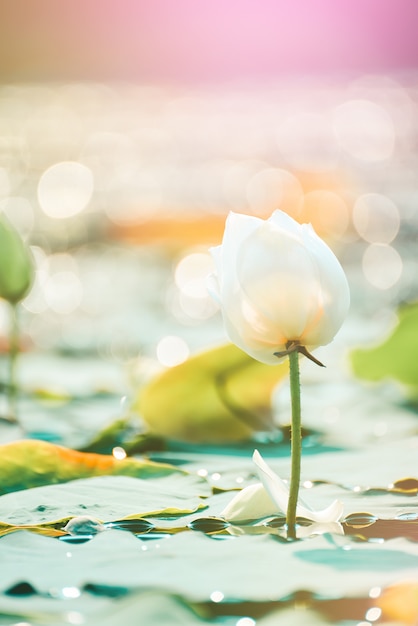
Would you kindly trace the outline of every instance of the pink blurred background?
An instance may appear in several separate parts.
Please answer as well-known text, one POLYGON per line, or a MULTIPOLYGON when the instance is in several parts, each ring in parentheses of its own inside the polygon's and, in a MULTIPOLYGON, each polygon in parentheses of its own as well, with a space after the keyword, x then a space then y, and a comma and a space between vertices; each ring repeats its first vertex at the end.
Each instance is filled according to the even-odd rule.
MULTIPOLYGON (((165 366, 177 365, 191 352, 224 338, 217 309, 206 290, 206 277, 213 265, 207 248, 220 242, 229 210, 265 217, 278 208, 313 226, 335 249, 350 275, 354 306, 364 313, 360 331, 367 337, 393 319, 393 308, 399 301, 418 300, 416 243, 418 239, 418 0, 82 0, 0 0, 0 208, 33 246, 38 278, 22 306, 31 343, 44 350, 56 345, 100 353, 104 357, 123 361, 141 353, 165 366)), ((0 338, 8 334, 8 313, 0 301, 0 338)))
POLYGON ((68 1, 45 0, 0 0, 0 80, 86 79, 103 80, 123 79, 153 81, 206 82, 273 78, 279 75, 318 73, 396 72, 416 67, 418 59, 418 2, 414 0, 226 0, 77 0, 68 1))

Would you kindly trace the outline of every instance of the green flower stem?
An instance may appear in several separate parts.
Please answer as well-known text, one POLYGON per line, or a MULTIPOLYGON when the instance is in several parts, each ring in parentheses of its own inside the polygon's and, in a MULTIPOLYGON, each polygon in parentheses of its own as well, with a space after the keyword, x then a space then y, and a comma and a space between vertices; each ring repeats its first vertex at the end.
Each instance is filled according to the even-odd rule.
POLYGON ((18 308, 17 304, 11 304, 10 309, 10 321, 9 344, 9 370, 8 393, 9 415, 10 421, 17 422, 17 396, 18 388, 16 376, 16 371, 17 359, 19 352, 19 333, 18 312, 18 308))
POLYGON ((290 387, 292 411, 291 434, 291 470, 290 489, 286 520, 287 524, 288 538, 296 538, 296 511, 298 499, 301 470, 301 459, 302 441, 301 418, 300 384, 299 361, 299 353, 296 349, 288 352, 290 369, 290 387))

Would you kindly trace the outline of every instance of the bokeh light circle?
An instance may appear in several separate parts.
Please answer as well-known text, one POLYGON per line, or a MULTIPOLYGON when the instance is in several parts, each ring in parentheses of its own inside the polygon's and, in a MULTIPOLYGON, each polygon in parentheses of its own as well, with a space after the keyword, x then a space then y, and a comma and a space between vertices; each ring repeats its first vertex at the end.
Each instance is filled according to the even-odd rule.
POLYGON ((83 290, 81 282, 77 275, 70 271, 61 271, 53 274, 46 282, 44 286, 44 296, 47 303, 51 310, 58 314, 67 315, 75 311, 81 305, 83 290))
POLYGON ((349 222, 349 213, 347 205, 343 199, 337 193, 327 190, 315 190, 305 194, 304 201, 303 216, 303 220, 313 225, 316 232, 322 237, 341 238, 347 230, 349 222))
POLYGON ((362 161, 375 162, 382 161, 392 156, 395 142, 395 129, 394 124, 390 116, 384 108, 371 100, 351 100, 337 107, 334 112, 334 132, 341 147, 352 156, 362 161))
POLYGON ((93 175, 90 169, 80 163, 73 161, 65 161, 53 165, 46 170, 42 175, 39 181, 38 188, 38 197, 39 203, 44 213, 51 218, 60 219, 64 219, 72 217, 83 211, 91 199, 94 187, 93 175))
POLYGON ((25 237, 31 232, 34 226, 34 213, 32 205, 26 198, 18 196, 10 196, 0 201, 0 214, 4 213, 21 235, 25 237))
POLYGON ((367 247, 363 255, 362 262, 362 268, 365 276, 369 283, 378 289, 383 290, 391 289, 399 280, 402 274, 403 266, 403 261, 396 249, 389 245, 373 243, 367 247))
POLYGON ((209 274, 214 268, 214 264, 211 256, 207 253, 192 253, 180 259, 182 260, 177 264, 174 275, 175 283, 182 292, 188 296, 198 298, 205 298, 208 294, 206 284, 206 279, 209 274))
POLYGON ((189 348, 185 340, 178 336, 171 335, 167 335, 158 342, 156 350, 157 359, 163 366, 171 367, 178 365, 186 360, 190 354, 189 348))
POLYGON ((275 209, 280 209, 286 212, 293 217, 296 218, 299 214, 303 204, 303 189, 298 179, 289 171, 277 168, 266 168, 253 176, 247 185, 247 199, 251 209, 254 214, 263 216, 270 215, 275 209))
POLYGON ((353 209, 353 223, 359 235, 365 240, 371 243, 389 243, 394 240, 399 231, 400 223, 400 216, 398 208, 392 200, 386 196, 376 193, 368 193, 359 197, 355 203, 353 209))
POLYGON ((316 172, 326 171, 335 167, 337 163, 338 153, 338 147, 330 120, 326 115, 307 112, 301 112, 290 116, 282 123, 277 132, 277 143, 279 150, 290 166, 296 170, 316 172))

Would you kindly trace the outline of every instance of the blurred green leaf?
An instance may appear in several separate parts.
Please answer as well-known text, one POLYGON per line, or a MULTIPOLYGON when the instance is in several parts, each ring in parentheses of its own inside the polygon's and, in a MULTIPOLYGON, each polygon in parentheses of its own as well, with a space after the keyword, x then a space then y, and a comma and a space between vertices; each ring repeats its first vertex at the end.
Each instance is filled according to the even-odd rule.
POLYGON ((139 393, 133 407, 142 417, 153 433, 179 441, 205 443, 216 443, 237 441, 249 439, 255 431, 268 431, 274 429, 271 408, 271 395, 275 386, 288 372, 287 362, 280 363, 276 366, 266 365, 253 359, 233 345, 229 344, 196 355, 179 365, 165 371, 150 381, 139 393))
POLYGON ((12 304, 15 304, 24 298, 28 291, 32 283, 33 277, 33 260, 30 251, 18 233, 4 215, 0 215, 0 296, 12 304))
POLYGON ((0 474, 2 478, 0 488, 0 494, 56 483, 62 483, 81 478, 105 475, 120 475, 144 478, 164 476, 174 473, 184 473, 184 471, 167 464, 130 458, 119 460, 111 455, 105 455, 79 452, 74 450, 42 441, 32 440, 23 440, 0 446, 0 474))
POLYGON ((414 303, 401 308, 398 313, 398 323, 389 337, 376 347, 355 349, 351 354, 351 361, 354 373, 359 377, 371 381, 380 381, 386 379, 393 379, 405 385, 412 396, 418 396, 418 303, 414 303))

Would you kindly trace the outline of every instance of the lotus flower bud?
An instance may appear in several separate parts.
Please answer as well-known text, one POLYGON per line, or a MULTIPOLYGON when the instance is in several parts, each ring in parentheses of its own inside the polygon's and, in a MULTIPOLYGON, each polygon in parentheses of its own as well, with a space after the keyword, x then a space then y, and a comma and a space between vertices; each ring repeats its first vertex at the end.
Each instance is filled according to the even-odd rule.
POLYGON ((291 343, 305 347, 309 350, 329 343, 338 331, 347 313, 350 299, 348 283, 344 272, 334 253, 316 234, 311 225, 298 223, 282 211, 277 211, 267 220, 241 214, 230 213, 227 219, 222 245, 211 249, 215 264, 215 273, 209 278, 208 288, 212 296, 219 302, 223 316, 226 332, 232 342, 255 359, 268 364, 278 363, 277 353, 285 351, 291 343))
POLYGON ((33 277, 33 261, 29 250, 21 238, 19 234, 13 227, 4 215, 0 215, 0 298, 3 298, 12 304, 15 304, 24 298, 28 291, 32 283, 33 277))

